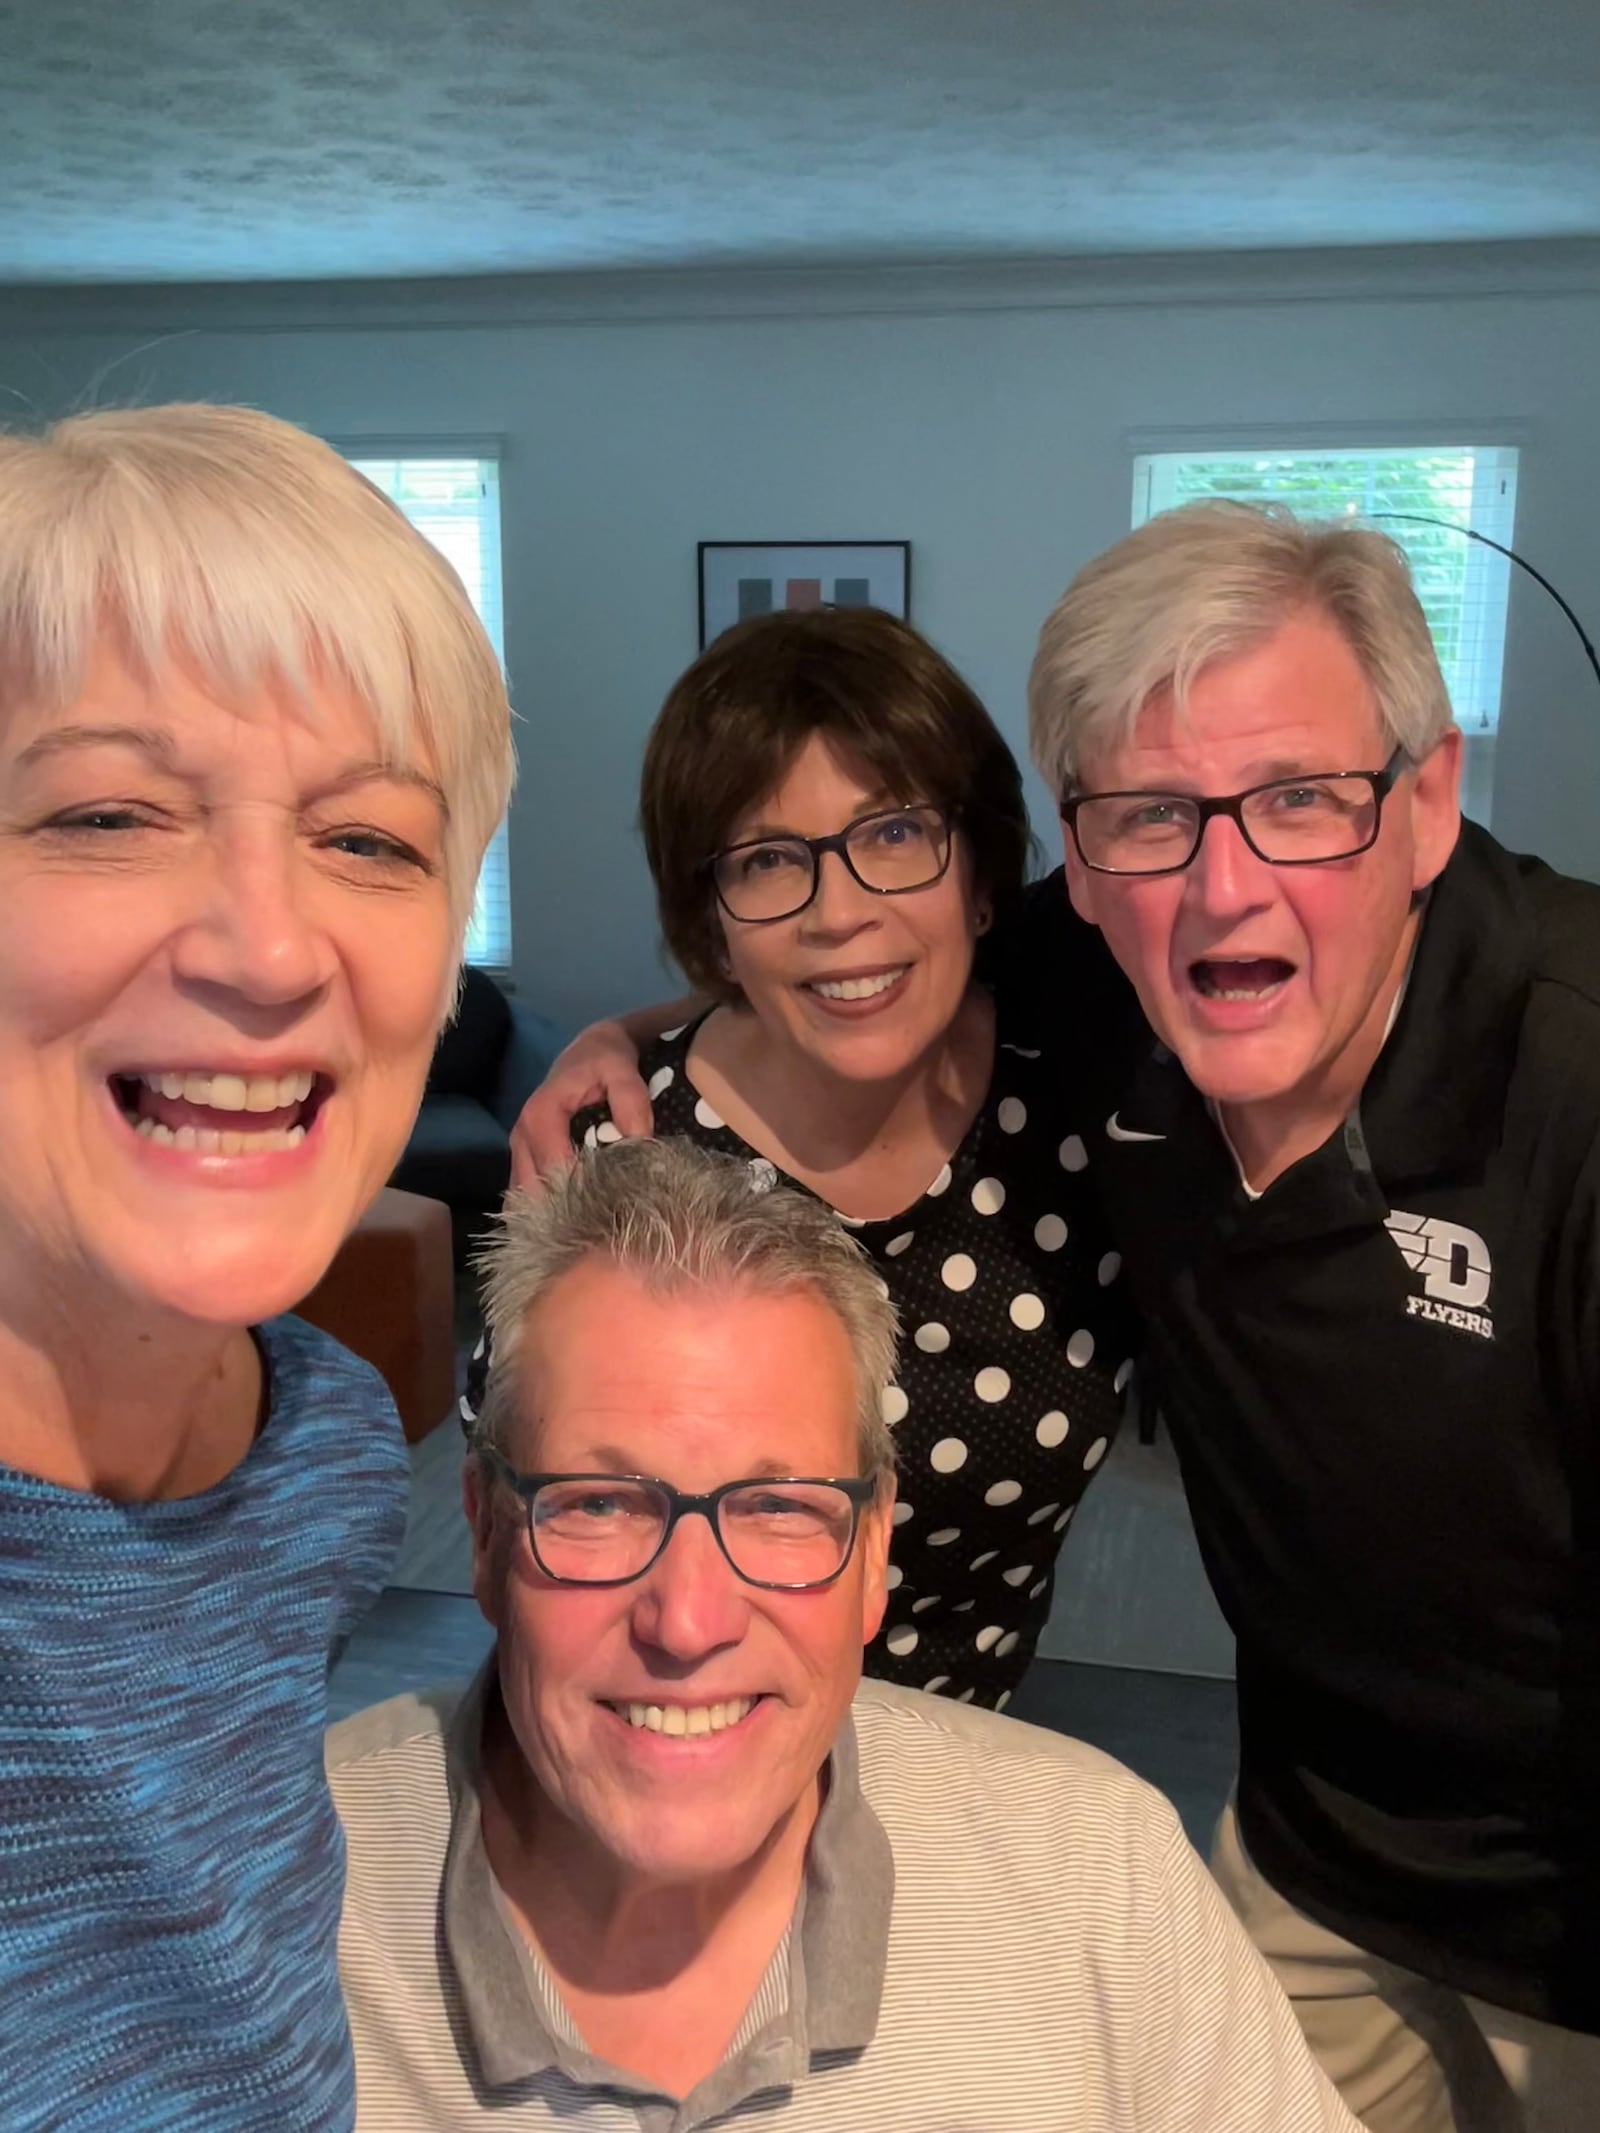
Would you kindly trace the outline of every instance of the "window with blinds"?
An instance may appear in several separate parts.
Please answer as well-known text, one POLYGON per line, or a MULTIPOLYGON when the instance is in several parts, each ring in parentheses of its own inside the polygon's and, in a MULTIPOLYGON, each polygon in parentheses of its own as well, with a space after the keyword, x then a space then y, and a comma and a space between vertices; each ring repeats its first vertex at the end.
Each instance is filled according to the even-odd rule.
MULTIPOLYGON (((498 462, 492 457, 428 456, 358 457, 351 453, 351 463, 400 508, 413 526, 443 554, 458 574, 503 664, 503 635, 498 462)), ((466 943, 467 961, 493 969, 509 969, 511 954, 509 862, 506 825, 502 821, 485 855, 466 943)))
POLYGON ((1463 804, 1465 811, 1487 826, 1492 800, 1510 566, 1505 559, 1456 530, 1470 528, 1503 545, 1513 544, 1518 454, 1510 447, 1391 446, 1366 449, 1283 449, 1141 454, 1134 461, 1133 524, 1200 497, 1222 497, 1251 502, 1282 502, 1307 519, 1361 518, 1394 538, 1406 552, 1459 724, 1465 734, 1463 804))

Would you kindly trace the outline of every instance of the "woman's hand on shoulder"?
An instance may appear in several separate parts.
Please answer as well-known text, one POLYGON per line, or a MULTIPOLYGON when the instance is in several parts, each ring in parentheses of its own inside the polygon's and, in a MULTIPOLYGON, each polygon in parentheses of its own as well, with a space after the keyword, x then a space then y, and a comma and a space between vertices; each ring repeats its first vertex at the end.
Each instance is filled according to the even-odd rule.
POLYGON ((624 1137, 649 1137, 653 1122, 651 1101, 638 1071, 638 1046, 626 1025, 620 1020, 603 1020, 587 1027, 555 1058, 543 1082, 524 1105, 511 1134, 512 1186, 536 1193, 544 1182, 567 1168, 575 1157, 570 1125, 575 1115, 591 1106, 603 1105, 624 1137))

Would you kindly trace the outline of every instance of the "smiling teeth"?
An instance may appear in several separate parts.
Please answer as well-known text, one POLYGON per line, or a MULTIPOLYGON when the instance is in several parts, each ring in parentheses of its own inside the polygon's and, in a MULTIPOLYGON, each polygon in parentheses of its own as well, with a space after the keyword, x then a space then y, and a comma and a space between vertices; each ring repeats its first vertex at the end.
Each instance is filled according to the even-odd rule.
POLYGON ((874 997, 892 987, 904 975, 905 965, 877 976, 835 981, 814 981, 810 988, 823 997, 834 1000, 860 1000, 874 997))
POLYGON ((242 1132, 182 1127, 175 1130, 148 1118, 142 1118, 134 1128, 138 1135, 156 1144, 190 1152, 229 1156, 285 1151, 299 1146, 306 1139, 306 1129, 298 1124, 286 1129, 242 1132))
POLYGON ((673 1736, 693 1736, 719 1732, 741 1722, 755 1706, 756 1697, 744 1697, 704 1706, 661 1705, 629 1702, 615 1707, 631 1727, 651 1730, 673 1736))
POLYGON ((181 1099, 193 1105, 227 1111, 261 1113, 290 1107, 309 1099, 315 1079, 313 1072, 301 1070, 278 1076, 243 1077, 232 1073, 202 1074, 172 1072, 146 1073, 139 1078, 156 1093, 170 1099, 181 1099))

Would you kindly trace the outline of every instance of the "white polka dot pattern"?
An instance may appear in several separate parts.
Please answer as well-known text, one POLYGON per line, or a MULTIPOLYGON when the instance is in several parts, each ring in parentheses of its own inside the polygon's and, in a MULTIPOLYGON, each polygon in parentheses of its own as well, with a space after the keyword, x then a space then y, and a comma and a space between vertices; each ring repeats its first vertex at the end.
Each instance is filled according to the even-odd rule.
MULTIPOLYGON (((1072 1061, 1032 1045, 1029 1025, 1010 1030, 1004 1001, 989 1095, 960 1145, 919 1198, 887 1220, 837 1216, 869 1253, 905 1327, 895 1381, 882 1396, 908 1495, 893 1507, 892 1570, 884 1629, 868 1650, 867 1671, 994 1706, 1020 1679, 1043 1623, 1055 1548, 1093 1471, 1085 1453, 1114 1434, 1121 1402, 1112 1390, 1112 1367, 1133 1348, 1130 1304, 1093 1196, 1093 1170, 1074 1113, 1072 1061), (996 1634, 981 1650, 974 1640, 988 1628, 996 1634)), ((789 1182, 773 1158, 744 1142, 695 1089, 687 1065, 694 1026, 647 1048, 639 1068, 651 1093, 657 1127, 745 1159, 754 1185, 789 1182)), ((591 1112, 575 1123, 590 1134, 607 1121, 591 1112)))

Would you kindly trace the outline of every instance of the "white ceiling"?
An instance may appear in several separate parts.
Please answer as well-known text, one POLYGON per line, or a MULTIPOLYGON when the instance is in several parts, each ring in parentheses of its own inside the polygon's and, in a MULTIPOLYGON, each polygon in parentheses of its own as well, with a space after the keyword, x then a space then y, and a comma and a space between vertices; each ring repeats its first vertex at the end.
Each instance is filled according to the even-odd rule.
POLYGON ((590 268, 848 263, 1600 235, 1600 0, 782 0, 0 0, 0 281, 29 283, 453 275, 590 268))

